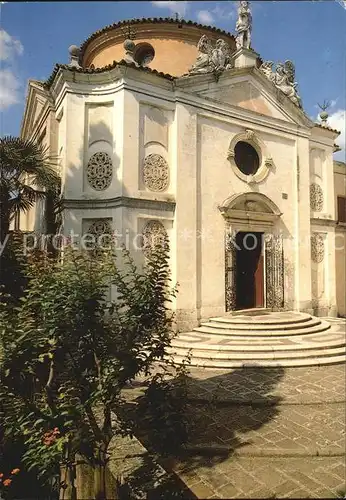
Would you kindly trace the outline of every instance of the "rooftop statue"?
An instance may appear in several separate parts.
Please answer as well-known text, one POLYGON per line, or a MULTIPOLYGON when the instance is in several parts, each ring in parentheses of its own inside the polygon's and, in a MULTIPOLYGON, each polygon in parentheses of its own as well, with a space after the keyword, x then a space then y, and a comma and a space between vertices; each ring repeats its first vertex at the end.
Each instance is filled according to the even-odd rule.
POLYGON ((292 61, 287 60, 285 63, 277 63, 275 73, 272 68, 273 66, 273 61, 267 61, 262 64, 259 69, 263 72, 268 79, 298 106, 301 108, 302 107, 301 100, 296 88, 298 84, 294 81, 295 77, 295 69, 294 65, 292 61))
POLYGON ((190 75, 208 73, 219 73, 226 69, 230 69, 232 67, 231 60, 231 53, 228 44, 222 39, 218 39, 214 48, 211 41, 206 35, 202 35, 198 43, 197 48, 199 53, 195 64, 189 69, 188 74, 190 75))
POLYGON ((240 1, 238 9, 238 19, 236 23, 236 29, 237 33, 236 40, 236 45, 237 49, 243 47, 250 50, 251 41, 252 21, 252 16, 249 5, 249 1, 240 1))

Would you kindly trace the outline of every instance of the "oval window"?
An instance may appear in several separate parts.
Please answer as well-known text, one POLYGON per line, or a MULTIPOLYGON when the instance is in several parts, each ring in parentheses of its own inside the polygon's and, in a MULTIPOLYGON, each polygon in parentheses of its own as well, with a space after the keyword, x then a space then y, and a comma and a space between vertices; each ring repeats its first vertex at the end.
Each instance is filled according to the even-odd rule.
POLYGON ((254 175, 257 171, 259 167, 260 163, 260 159, 258 154, 254 147, 248 143, 243 141, 239 141, 235 146, 234 151, 235 155, 234 159, 237 166, 242 173, 246 175, 254 175))
POLYGON ((155 51, 154 49, 150 44, 146 43, 141 43, 137 45, 136 46, 134 53, 134 58, 137 63, 142 66, 147 66, 153 60, 155 55, 155 51))

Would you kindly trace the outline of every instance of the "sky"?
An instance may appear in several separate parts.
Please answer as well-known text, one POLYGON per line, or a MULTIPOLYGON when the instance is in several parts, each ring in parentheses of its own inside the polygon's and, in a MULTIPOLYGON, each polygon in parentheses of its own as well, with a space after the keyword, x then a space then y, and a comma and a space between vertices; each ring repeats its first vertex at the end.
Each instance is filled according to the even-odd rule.
MULTIPOLYGON (((237 14, 237 1, 157 1, 125 2, 81 1, 77 2, 0 2, 0 135, 19 135, 27 88, 28 79, 46 80, 50 75, 56 63, 69 63, 68 47, 73 44, 79 45, 94 32, 120 20, 144 17, 175 17, 176 12, 185 19, 213 26, 234 33, 237 14)), ((345 149, 346 67, 346 0, 251 1, 253 20, 252 47, 264 60, 279 61, 292 60, 295 65, 299 93, 302 98, 304 110, 309 117, 316 121, 319 111, 318 104, 326 100, 330 102, 328 125, 343 132, 335 142, 345 149)), ((335 156, 338 160, 346 161, 344 149, 335 156)))

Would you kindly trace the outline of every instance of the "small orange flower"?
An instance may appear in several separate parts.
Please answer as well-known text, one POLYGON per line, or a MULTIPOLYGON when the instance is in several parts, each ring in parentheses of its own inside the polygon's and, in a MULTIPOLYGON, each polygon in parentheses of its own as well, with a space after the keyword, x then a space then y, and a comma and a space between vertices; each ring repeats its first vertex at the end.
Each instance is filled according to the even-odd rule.
POLYGON ((3 481, 3 485, 6 487, 11 485, 10 484, 12 483, 12 480, 11 479, 7 479, 3 481))
POLYGON ((19 468, 16 468, 12 470, 11 473, 13 475, 17 474, 21 471, 20 470, 19 468))
POLYGON ((0 480, 2 478, 4 474, 2 473, 0 473, 0 480))

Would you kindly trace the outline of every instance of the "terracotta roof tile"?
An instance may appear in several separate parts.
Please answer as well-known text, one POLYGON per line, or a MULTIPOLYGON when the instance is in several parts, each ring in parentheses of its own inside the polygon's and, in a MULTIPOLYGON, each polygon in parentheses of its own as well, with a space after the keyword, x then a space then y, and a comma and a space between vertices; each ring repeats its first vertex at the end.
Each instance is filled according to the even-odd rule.
POLYGON ((340 131, 332 128, 326 125, 323 125, 319 123, 318 123, 313 124, 317 127, 324 129, 326 129, 333 132, 340 134, 340 131))
POLYGON ((189 20, 169 18, 170 17, 162 18, 163 17, 158 18, 139 18, 119 21, 119 22, 109 25, 95 32, 91 35, 81 44, 80 51, 80 61, 82 61, 84 54, 88 44, 93 40, 102 34, 106 32, 123 26, 150 23, 155 23, 178 24, 192 26, 203 29, 206 29, 215 33, 219 33, 232 38, 235 39, 233 34, 224 30, 218 28, 197 23, 189 20))
POLYGON ((169 80, 173 80, 176 78, 171 75, 161 72, 160 72, 155 69, 151 69, 147 67, 138 67, 133 63, 129 63, 124 60, 119 61, 113 61, 113 63, 100 68, 81 68, 71 67, 66 64, 56 64, 49 78, 43 83, 44 87, 49 89, 51 86, 59 69, 63 69, 78 73, 91 74, 102 73, 109 70, 113 69, 117 66, 126 66, 131 67, 140 71, 149 73, 154 74, 169 80))

